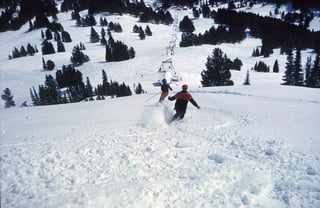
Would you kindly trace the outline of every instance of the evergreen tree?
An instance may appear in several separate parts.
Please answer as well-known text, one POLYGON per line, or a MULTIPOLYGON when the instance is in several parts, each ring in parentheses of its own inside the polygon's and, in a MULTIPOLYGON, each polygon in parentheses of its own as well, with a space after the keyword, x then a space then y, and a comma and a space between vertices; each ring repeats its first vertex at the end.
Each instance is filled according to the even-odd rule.
POLYGON ((45 31, 46 40, 52 40, 53 38, 51 31, 48 29, 45 31))
POLYGON ((311 61, 311 57, 308 57, 307 60, 305 68, 305 76, 306 78, 305 83, 307 87, 311 87, 312 78, 311 75, 311 68, 312 66, 311 61))
POLYGON ((203 5, 201 9, 202 9, 202 14, 204 18, 210 18, 210 12, 211 14, 210 9, 210 8, 208 4, 207 3, 203 5))
POLYGON ((279 73, 279 67, 278 60, 275 60, 273 67, 273 72, 275 73, 279 73))
POLYGON ((46 40, 45 39, 42 43, 42 53, 43 55, 50 54, 54 54, 55 52, 55 50, 51 42, 49 42, 46 40))
POLYGON ((91 27, 90 41, 91 43, 95 43, 100 41, 100 39, 99 35, 93 27, 91 27))
POLYGON ((43 57, 42 59, 42 65, 44 70, 48 69, 47 68, 46 62, 45 61, 43 57))
POLYGON ((138 25, 134 25, 133 27, 133 31, 132 29, 133 33, 139 33, 140 31, 140 27, 138 25))
POLYGON ((304 75, 302 70, 301 61, 301 52, 300 48, 297 48, 296 51, 296 56, 294 62, 294 67, 293 78, 294 80, 293 85, 298 86, 302 86, 304 81, 304 75))
POLYGON ((108 96, 112 94, 111 84, 108 81, 107 75, 105 71, 106 70, 102 70, 102 94, 108 96))
POLYGON ((240 71, 242 66, 243 65, 241 60, 237 58, 235 59, 234 60, 232 64, 231 62, 232 68, 233 69, 240 71))
POLYGON ((63 43, 61 42, 63 41, 58 41, 57 44, 57 52, 65 52, 65 48, 63 43))
POLYGON ((138 86, 136 87, 135 92, 136 94, 140 94, 144 93, 144 91, 142 87, 141 83, 138 83, 138 86))
POLYGON ((129 86, 125 86, 127 85, 123 82, 119 87, 118 93, 116 94, 118 98, 119 97, 130 96, 132 95, 132 93, 129 86))
POLYGON ((143 30, 140 30, 139 35, 140 40, 144 40, 145 38, 145 34, 143 30))
POLYGON ((58 42, 61 41, 61 36, 58 32, 54 32, 54 40, 58 42))
POLYGON ((33 100, 33 105, 37 106, 40 105, 40 100, 38 95, 34 87, 31 89, 30 87, 30 91, 32 102, 33 100))
POLYGON ((198 9, 194 7, 193 6, 192 10, 194 18, 198 19, 200 17, 200 13, 198 9))
POLYGON ((89 57, 82 52, 79 47, 74 47, 72 54, 72 57, 70 59, 71 63, 75 66, 82 65, 84 63, 89 61, 90 60, 89 57))
POLYGON ((293 56, 292 49, 289 49, 288 55, 287 56, 287 60, 285 73, 283 77, 284 85, 293 85, 294 83, 294 61, 293 56))
POLYGON ((179 23, 179 27, 180 31, 185 32, 189 32, 193 33, 191 32, 195 31, 195 28, 192 22, 189 18, 188 16, 184 16, 183 20, 179 23))
POLYGON ((20 51, 21 56, 24 56, 22 57, 27 56, 28 53, 27 52, 24 46, 21 46, 20 51))
POLYGON ((310 87, 319 88, 320 88, 320 56, 318 53, 317 55, 314 62, 310 75, 310 78, 309 83, 310 87))
POLYGON ((258 46, 257 48, 253 50, 252 57, 256 57, 260 56, 260 52, 258 46))
POLYGON ((264 62, 260 61, 257 63, 256 63, 253 69, 254 70, 258 72, 269 72, 270 70, 269 66, 267 66, 264 62))
POLYGON ((62 37, 62 42, 72 42, 72 40, 70 34, 66 31, 62 31, 61 35, 62 37))
POLYGON ((54 69, 55 65, 55 64, 52 60, 48 60, 46 64, 48 70, 50 70, 50 71, 54 69))
POLYGON ((36 53, 35 49, 29 44, 31 43, 28 43, 27 48, 27 53, 32 56, 36 53))
POLYGON ((41 38, 44 39, 45 39, 45 36, 43 30, 41 30, 41 38))
POLYGON ((201 72, 202 80, 201 82, 203 87, 214 86, 223 86, 232 85, 234 84, 232 80, 230 80, 231 76, 230 68, 228 68, 229 62, 228 64, 229 61, 224 54, 220 48, 215 48, 213 51, 211 56, 208 56, 206 66, 207 70, 204 70, 201 72))
POLYGON ((249 70, 247 70, 246 78, 243 84, 244 85, 250 85, 249 72, 249 70))
POLYGON ((46 77, 44 90, 45 96, 44 104, 45 103, 49 105, 52 104, 59 104, 60 100, 59 91, 59 89, 55 79, 50 75, 47 75, 46 77))
POLYGON ((129 59, 131 59, 135 57, 135 51, 133 47, 130 47, 128 51, 129 57, 129 59))
POLYGON ((89 77, 87 77, 86 82, 85 93, 85 97, 89 98, 90 101, 93 101, 93 88, 90 82, 89 77))
POLYGON ((20 51, 15 47, 14 46, 14 50, 12 52, 12 58, 17 58, 21 57, 20 51))
POLYGON ((34 105, 35 105, 36 101, 36 98, 31 88, 30 89, 30 93, 31 99, 34 105))
POLYGON ((29 20, 29 31, 32 31, 34 28, 34 26, 31 20, 29 20))
POLYGON ((3 94, 1 94, 2 101, 3 99, 5 102, 5 108, 15 107, 13 106, 15 106, 15 102, 13 100, 13 95, 11 94, 11 90, 9 88, 5 88, 3 92, 3 94))
POLYGON ((100 44, 104 46, 108 43, 107 42, 105 38, 106 37, 102 37, 100 41, 100 44))
POLYGON ((104 38, 106 34, 106 33, 103 27, 102 26, 101 31, 100 33, 102 38, 104 38))
POLYGON ((152 33, 150 27, 147 25, 145 29, 145 34, 148 36, 152 36, 152 33))

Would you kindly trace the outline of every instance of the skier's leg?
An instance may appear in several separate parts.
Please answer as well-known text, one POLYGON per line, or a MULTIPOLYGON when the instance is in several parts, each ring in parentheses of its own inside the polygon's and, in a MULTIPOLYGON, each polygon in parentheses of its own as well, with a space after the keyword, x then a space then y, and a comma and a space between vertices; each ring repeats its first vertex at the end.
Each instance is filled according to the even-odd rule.
POLYGON ((179 114, 180 113, 176 112, 171 121, 173 122, 174 121, 178 119, 179 118, 179 114))
POLYGON ((184 114, 186 113, 179 113, 179 120, 183 119, 184 118, 184 114))

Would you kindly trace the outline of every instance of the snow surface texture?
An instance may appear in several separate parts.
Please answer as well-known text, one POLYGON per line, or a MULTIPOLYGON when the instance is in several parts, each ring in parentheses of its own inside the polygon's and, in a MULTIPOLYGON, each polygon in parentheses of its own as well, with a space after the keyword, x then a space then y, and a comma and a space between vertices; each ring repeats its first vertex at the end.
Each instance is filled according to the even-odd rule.
MULTIPOLYGON (((176 207, 304 207, 313 208, 320 207, 320 130, 320 90, 280 85, 286 58, 275 51, 272 57, 262 60, 271 65, 277 58, 281 69, 280 74, 250 73, 251 86, 243 86, 246 70, 254 65, 259 58, 250 58, 252 51, 262 41, 251 38, 234 45, 229 44, 184 48, 176 48, 173 63, 183 76, 183 83, 188 83, 191 93, 200 106, 199 110, 190 104, 184 120, 167 124, 173 114, 174 102, 166 101, 161 105, 157 104, 159 88, 152 87, 152 83, 157 80, 157 70, 162 60, 166 58, 165 49, 171 37, 171 26, 149 24, 154 35, 141 42, 131 30, 134 24, 146 25, 129 16, 107 16, 108 20, 119 22, 125 30, 123 34, 113 35, 135 48, 137 57, 132 60, 116 63, 103 63, 104 50, 96 51, 100 46, 86 43, 87 51, 91 61, 78 68, 85 76, 89 76, 93 85, 101 82, 101 69, 105 68, 109 77, 115 80, 135 83, 140 82, 148 94, 91 102, 41 107, 1 109, 1 150, 0 154, 1 170, 1 207, 176 207), (232 59, 239 57, 244 64, 242 72, 232 71, 232 79, 236 82, 234 87, 200 88, 200 73, 205 67, 206 59, 214 47, 220 47, 232 59)), ((14 46, 26 45, 29 39, 34 40, 40 37, 40 31, 23 34, 27 27, 17 32, 8 32, 0 34, 8 45, 1 44, 1 81, 1 89, 10 88, 18 105, 29 98, 29 88, 43 83, 45 73, 40 71, 42 55, 8 61, 6 51, 14 46)), ((70 18, 70 13, 59 14, 60 21, 75 40, 68 46, 69 50, 85 38, 89 39, 89 28, 76 28, 70 18)), ((71 55, 65 53, 45 56, 46 60, 52 58, 58 66, 68 62, 71 55)), ((198 30, 209 29, 213 20, 200 19, 193 22, 198 30)), ((176 83, 170 95, 180 90, 182 83, 176 83)), ((310 51, 303 51, 303 59, 310 55, 310 51)), ((187 11, 179 11, 180 20, 187 11)))

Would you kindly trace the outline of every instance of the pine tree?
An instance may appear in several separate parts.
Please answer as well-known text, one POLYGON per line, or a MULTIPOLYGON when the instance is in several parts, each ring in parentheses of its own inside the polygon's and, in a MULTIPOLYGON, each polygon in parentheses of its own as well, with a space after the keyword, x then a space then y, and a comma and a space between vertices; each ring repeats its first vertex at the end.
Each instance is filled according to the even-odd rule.
POLYGON ((12 52, 12 58, 17 58, 21 57, 20 51, 15 47, 14 46, 14 50, 12 52))
POLYGON ((183 32, 188 32, 193 33, 191 32, 195 31, 195 28, 192 22, 189 18, 188 16, 184 16, 183 20, 179 23, 179 29, 183 32))
POLYGON ((54 54, 55 52, 55 50, 51 42, 49 42, 46 40, 45 39, 42 43, 42 53, 43 55, 50 54, 54 54))
POLYGON ((45 61, 43 57, 42 59, 42 65, 44 70, 48 69, 47 68, 46 62, 45 61))
POLYGON ((275 60, 273 67, 273 71, 274 73, 278 73, 279 71, 279 67, 278 60, 275 60))
POLYGON ((138 86, 136 87, 135 92, 136 94, 140 94, 144 93, 144 91, 142 87, 141 83, 138 83, 138 86))
POLYGON ((34 26, 31 20, 29 20, 29 31, 32 31, 34 28, 34 26))
POLYGON ((302 86, 303 84, 304 79, 304 75, 302 70, 301 61, 301 52, 300 48, 297 48, 296 51, 296 55, 294 63, 294 70, 293 75, 294 81, 293 85, 298 86, 302 86))
POLYGON ((63 42, 59 40, 58 42, 57 40, 57 52, 65 52, 65 48, 63 43, 61 43, 63 42))
POLYGON ((58 104, 60 102, 59 89, 55 79, 50 75, 47 75, 46 77, 44 90, 45 96, 45 100, 44 100, 46 104, 50 105, 51 104, 58 104))
POLYGON ((20 51, 21 56, 24 56, 22 57, 27 56, 28 53, 27 52, 24 46, 21 46, 20 51))
POLYGON ((307 60, 305 68, 305 76, 306 78, 305 83, 307 87, 311 87, 312 84, 310 83, 312 82, 311 71, 312 64, 311 63, 311 57, 308 57, 307 60))
POLYGON ((55 64, 52 60, 48 60, 46 64, 48 70, 50 70, 50 71, 54 69, 55 68, 55 64))
POLYGON ((48 29, 45 31, 46 40, 52 40, 53 38, 51 31, 48 29))
POLYGON ((229 68, 228 67, 230 60, 229 61, 220 48, 215 48, 212 53, 212 55, 207 58, 207 63, 205 64, 207 69, 208 70, 204 70, 201 72, 202 80, 201 82, 203 87, 214 86, 223 86, 232 85, 234 84, 232 80, 230 80, 231 76, 231 73, 229 68))
POLYGON ((131 59, 135 57, 135 51, 133 47, 130 47, 128 51, 129 57, 129 59, 131 59))
POLYGON ((45 39, 45 36, 43 30, 41 30, 41 38, 44 39, 45 39))
POLYGON ((99 35, 93 27, 91 27, 90 41, 91 43, 95 43, 100 41, 100 39, 99 35))
POLYGON ((106 70, 102 70, 102 94, 105 95, 111 95, 111 86, 109 82, 108 81, 107 75, 105 71, 106 70))
POLYGON ((139 35, 140 40, 144 40, 145 38, 145 34, 143 30, 140 30, 139 35))
POLYGON ((62 31, 61 35, 62 37, 62 42, 72 42, 72 40, 70 34, 66 31, 62 31))
POLYGON ((254 69, 255 71, 260 72, 269 72, 270 70, 269 66, 267 66, 264 62, 260 61, 259 62, 255 64, 254 69))
POLYGON ((37 106, 40 105, 40 100, 38 95, 34 87, 31 89, 30 87, 30 92, 31 98, 33 102, 33 105, 37 106))
POLYGON ((2 100, 6 101, 5 102, 5 108, 15 107, 13 106, 15 106, 15 102, 13 100, 13 95, 11 94, 11 90, 9 88, 5 88, 2 95, 1 96, 2 100))
POLYGON ((292 51, 292 49, 289 49, 287 57, 287 60, 285 73, 283 77, 283 81, 284 81, 283 85, 293 85, 294 83, 294 61, 292 51))
POLYGON ((249 70, 247 70, 246 78, 243 84, 244 85, 250 85, 249 72, 249 70))
POLYGON ((100 33, 102 38, 104 38, 106 34, 106 33, 103 27, 102 26, 101 31, 100 33))
POLYGON ((75 46, 72 53, 72 57, 70 59, 71 63, 75 66, 82 65, 84 63, 89 61, 90 60, 88 56, 83 53, 77 45, 76 48, 75 46))
POLYGON ((28 43, 27 48, 27 53, 32 56, 36 53, 35 49, 29 44, 31 43, 28 43))
POLYGON ((132 29, 133 33, 139 33, 140 31, 140 29, 138 25, 134 25, 133 27, 133 31, 132 29))
POLYGON ((318 53, 317 55, 314 62, 311 73, 310 78, 310 86, 316 88, 320 88, 320 56, 318 53))
POLYGON ((93 101, 93 88, 90 82, 89 77, 87 77, 86 81, 86 85, 85 89, 86 93, 85 91, 85 97, 89 98, 90 101, 93 101))
POLYGON ((148 36, 152 36, 152 33, 150 27, 147 25, 145 29, 145 34, 148 36))

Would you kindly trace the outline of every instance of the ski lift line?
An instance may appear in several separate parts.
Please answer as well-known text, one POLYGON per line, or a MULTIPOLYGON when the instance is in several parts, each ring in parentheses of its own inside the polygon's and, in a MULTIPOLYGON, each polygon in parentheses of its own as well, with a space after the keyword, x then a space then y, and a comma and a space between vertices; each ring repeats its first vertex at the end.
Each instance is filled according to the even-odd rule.
POLYGON ((169 84, 173 82, 177 82, 182 80, 182 78, 181 77, 177 75, 177 73, 174 68, 172 62, 172 56, 175 55, 174 49, 176 46, 176 42, 178 39, 177 33, 178 25, 178 14, 176 13, 174 17, 174 19, 172 27, 173 30, 171 34, 171 39, 169 42, 169 46, 166 47, 166 51, 167 59, 163 61, 162 62, 160 67, 158 71, 160 74, 160 79, 156 82, 152 84, 155 86, 160 86, 162 82, 163 78, 167 80, 169 84))

